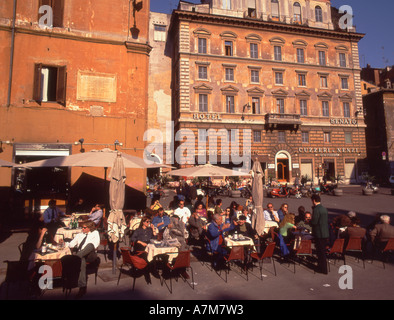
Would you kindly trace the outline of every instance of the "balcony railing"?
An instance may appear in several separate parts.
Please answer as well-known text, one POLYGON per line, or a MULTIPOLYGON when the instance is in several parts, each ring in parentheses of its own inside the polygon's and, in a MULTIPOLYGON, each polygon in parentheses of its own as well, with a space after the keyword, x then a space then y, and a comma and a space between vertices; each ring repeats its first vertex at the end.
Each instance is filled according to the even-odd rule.
POLYGON ((270 113, 265 115, 266 126, 273 128, 285 126, 291 126, 295 129, 299 129, 298 128, 302 123, 301 118, 299 114, 270 113))

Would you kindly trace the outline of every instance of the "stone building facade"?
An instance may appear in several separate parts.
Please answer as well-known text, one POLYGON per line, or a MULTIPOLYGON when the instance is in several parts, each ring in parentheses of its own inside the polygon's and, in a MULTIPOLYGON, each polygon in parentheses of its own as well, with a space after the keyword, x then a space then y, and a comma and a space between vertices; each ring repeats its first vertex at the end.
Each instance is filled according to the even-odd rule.
MULTIPOLYGON (((37 160, 49 157, 79 153, 82 148, 87 151, 107 147, 142 157, 144 148, 143 133, 147 130, 148 96, 148 69, 150 48, 149 43, 149 19, 150 1, 137 1, 119 0, 110 2, 103 0, 91 2, 72 0, 27 0, 23 1, 2 1, 0 5, 0 69, 3 75, 0 80, 0 138, 3 142, 0 156, 3 160, 22 162, 37 160), (114 145, 117 139, 120 145, 114 145)), ((65 184, 73 184, 84 172, 103 178, 103 168, 89 169, 76 168, 62 173, 61 177, 49 170, 35 177, 38 181, 33 181, 29 171, 19 177, 17 170, 1 169, 0 187, 16 187, 20 182, 24 189, 46 189, 54 186, 50 180, 60 178, 60 183, 53 188, 66 188, 65 184), (21 182, 19 178, 28 179, 21 182)), ((145 190, 146 171, 142 170, 130 170, 128 176, 127 184, 139 190, 145 190)))
POLYGON ((363 36, 353 29, 341 30, 338 24, 338 11, 332 8, 329 0, 303 1, 278 0, 242 1, 203 0, 199 5, 181 1, 177 10, 173 12, 169 34, 174 50, 172 61, 172 83, 173 115, 176 133, 181 129, 186 133, 175 141, 185 155, 184 167, 205 160, 232 167, 241 165, 257 157, 266 170, 266 177, 275 178, 282 182, 293 182, 296 175, 307 175, 315 181, 324 176, 328 178, 340 176, 348 183, 357 181, 365 168, 366 156, 358 45, 363 36), (209 141, 216 134, 222 136, 215 147, 209 147, 209 141), (194 135, 194 139, 188 139, 187 135, 194 135), (233 141, 234 147, 227 148, 233 141), (188 147, 196 152, 188 152, 188 147))

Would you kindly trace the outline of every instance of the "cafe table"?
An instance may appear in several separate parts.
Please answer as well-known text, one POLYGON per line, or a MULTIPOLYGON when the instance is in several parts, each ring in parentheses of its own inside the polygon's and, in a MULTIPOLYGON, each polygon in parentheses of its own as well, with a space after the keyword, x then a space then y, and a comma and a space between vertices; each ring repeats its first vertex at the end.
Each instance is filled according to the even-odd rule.
POLYGON ((226 246, 230 248, 236 246, 247 246, 254 247, 254 244, 253 239, 243 236, 240 237, 239 235, 238 239, 236 239, 233 237, 230 236, 225 238, 225 242, 226 246))
POLYGON ((166 254, 168 255, 168 262, 170 262, 171 263, 173 259, 177 257, 178 249, 178 247, 174 246, 163 246, 163 242, 158 241, 154 241, 154 243, 152 243, 148 244, 145 250, 147 253, 147 258, 148 262, 149 262, 153 261, 154 257, 159 255, 166 254))
POLYGON ((69 247, 65 246, 62 248, 58 247, 60 246, 48 245, 45 253, 42 252, 42 248, 34 250, 30 257, 29 258, 30 263, 29 264, 29 270, 33 269, 36 262, 48 260, 53 260, 60 259, 64 256, 67 255, 71 255, 71 251, 69 247))
POLYGON ((71 229, 67 227, 65 228, 61 228, 57 229, 56 236, 55 234, 54 241, 58 243, 60 239, 73 239, 75 235, 80 233, 82 232, 82 228, 71 229))

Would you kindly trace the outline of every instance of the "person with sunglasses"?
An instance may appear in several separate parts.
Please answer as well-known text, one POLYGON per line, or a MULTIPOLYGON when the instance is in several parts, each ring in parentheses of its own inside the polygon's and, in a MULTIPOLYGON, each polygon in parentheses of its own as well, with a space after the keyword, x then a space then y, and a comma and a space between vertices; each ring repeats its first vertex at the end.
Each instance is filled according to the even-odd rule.
POLYGON ((134 244, 134 250, 138 252, 144 252, 151 239, 155 239, 157 235, 155 231, 155 228, 151 221, 150 217, 146 216, 144 216, 141 220, 140 227, 134 231, 131 237, 131 240, 134 244))
POLYGON ((87 288, 86 263, 90 263, 95 262, 97 258, 96 250, 100 244, 100 237, 99 233, 96 229, 96 224, 92 221, 86 221, 82 223, 82 233, 77 234, 73 240, 67 244, 69 248, 76 251, 76 255, 81 258, 81 266, 78 281, 79 293, 78 291, 77 298, 79 298, 85 294, 86 294, 87 288))

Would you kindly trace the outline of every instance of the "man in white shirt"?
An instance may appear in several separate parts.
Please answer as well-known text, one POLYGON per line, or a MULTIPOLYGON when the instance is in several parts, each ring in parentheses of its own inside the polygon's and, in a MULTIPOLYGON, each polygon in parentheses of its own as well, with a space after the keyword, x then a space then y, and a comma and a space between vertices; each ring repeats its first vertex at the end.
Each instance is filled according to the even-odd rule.
POLYGON ((267 204, 267 208, 268 209, 264 210, 264 215, 265 221, 274 221, 278 223, 279 223, 279 216, 277 212, 277 211, 274 210, 272 202, 267 204))
POLYGON ((90 221, 86 221, 82 223, 82 233, 76 235, 75 238, 67 245, 72 249, 77 247, 77 253, 75 254, 81 258, 81 268, 78 283, 79 290, 78 297, 80 297, 86 293, 87 286, 86 267, 86 262, 91 263, 96 261, 97 257, 96 250, 100 244, 100 238, 99 231, 95 230, 95 226, 94 222, 90 221))
POLYGON ((174 215, 178 216, 182 222, 186 225, 191 215, 191 213, 189 209, 188 208, 184 206, 184 201, 181 200, 179 203, 179 207, 174 211, 174 215))

